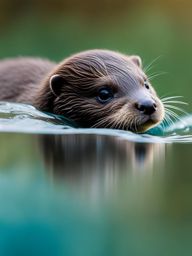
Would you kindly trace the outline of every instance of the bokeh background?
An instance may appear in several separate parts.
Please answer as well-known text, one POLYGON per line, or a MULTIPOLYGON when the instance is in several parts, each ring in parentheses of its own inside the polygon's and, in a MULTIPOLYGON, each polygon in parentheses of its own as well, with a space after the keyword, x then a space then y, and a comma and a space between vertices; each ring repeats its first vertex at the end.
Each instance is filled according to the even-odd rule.
POLYGON ((116 50, 129 54, 139 54, 143 60, 144 66, 157 58, 150 73, 160 73, 165 72, 167 73, 155 78, 153 82, 160 96, 169 95, 184 95, 186 101, 191 103, 192 72, 191 73, 192 61, 192 33, 191 29, 192 23, 192 2, 189 0, 123 0, 55 0, 0 0, 0 58, 15 56, 39 56, 58 61, 73 53, 87 49, 96 48, 104 48, 116 50))

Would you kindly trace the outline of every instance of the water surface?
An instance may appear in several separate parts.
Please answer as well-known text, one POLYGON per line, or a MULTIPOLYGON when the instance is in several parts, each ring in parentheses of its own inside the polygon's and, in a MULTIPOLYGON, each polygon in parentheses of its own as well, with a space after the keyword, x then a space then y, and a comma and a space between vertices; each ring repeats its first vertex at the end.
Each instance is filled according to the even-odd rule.
MULTIPOLYGON (((20 104, 0 103, 0 151, 1 155, 0 184, 0 255, 72 255, 90 255, 144 255, 148 256, 161 255, 191 255, 192 215, 192 176, 190 164, 192 148, 191 139, 191 120, 190 116, 183 118, 184 122, 175 124, 164 132, 161 136, 156 136, 148 134, 139 135, 124 131, 105 129, 83 129, 71 128, 70 123, 66 120, 40 112, 29 106, 20 104)), ((152 134, 160 132, 158 130, 152 130, 152 134)))

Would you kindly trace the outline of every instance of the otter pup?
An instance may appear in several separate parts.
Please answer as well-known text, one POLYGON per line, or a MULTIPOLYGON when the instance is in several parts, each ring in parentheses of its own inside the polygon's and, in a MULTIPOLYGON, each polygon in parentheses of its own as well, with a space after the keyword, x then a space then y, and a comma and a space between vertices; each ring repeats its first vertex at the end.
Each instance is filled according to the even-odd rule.
POLYGON ((164 107, 142 69, 142 65, 140 57, 136 56, 127 56, 117 52, 106 50, 89 50, 74 55, 57 64, 51 61, 35 58, 23 58, 9 59, 0 61, 0 101, 7 101, 25 103, 31 104, 40 110, 56 114, 62 115, 74 121, 81 127, 113 128, 133 131, 134 132, 143 132, 156 125, 162 121, 164 117, 164 107))

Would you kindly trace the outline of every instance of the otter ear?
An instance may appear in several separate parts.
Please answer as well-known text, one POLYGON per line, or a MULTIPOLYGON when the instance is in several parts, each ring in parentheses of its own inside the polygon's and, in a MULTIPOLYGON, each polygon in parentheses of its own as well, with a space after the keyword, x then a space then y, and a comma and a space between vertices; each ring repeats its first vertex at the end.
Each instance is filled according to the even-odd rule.
POLYGON ((135 55, 131 56, 130 57, 131 61, 135 63, 133 64, 135 64, 141 68, 142 66, 142 61, 140 57, 135 55))
POLYGON ((64 83, 64 78, 63 78, 59 75, 56 74, 56 75, 51 76, 50 80, 49 81, 50 88, 53 94, 57 97, 60 95, 61 90, 62 86, 64 83))

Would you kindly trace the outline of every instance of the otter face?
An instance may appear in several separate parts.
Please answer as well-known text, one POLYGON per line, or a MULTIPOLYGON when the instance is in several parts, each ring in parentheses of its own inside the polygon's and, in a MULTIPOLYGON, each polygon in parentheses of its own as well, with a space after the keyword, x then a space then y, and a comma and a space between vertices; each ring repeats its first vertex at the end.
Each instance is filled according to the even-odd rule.
POLYGON ((162 103, 142 70, 140 57, 136 56, 128 56, 111 51, 103 50, 91 50, 72 56, 59 65, 51 76, 49 82, 52 94, 52 112, 56 114, 62 115, 76 122, 80 127, 114 128, 133 131, 134 132, 143 132, 156 125, 162 121, 164 117, 164 108, 162 103))

